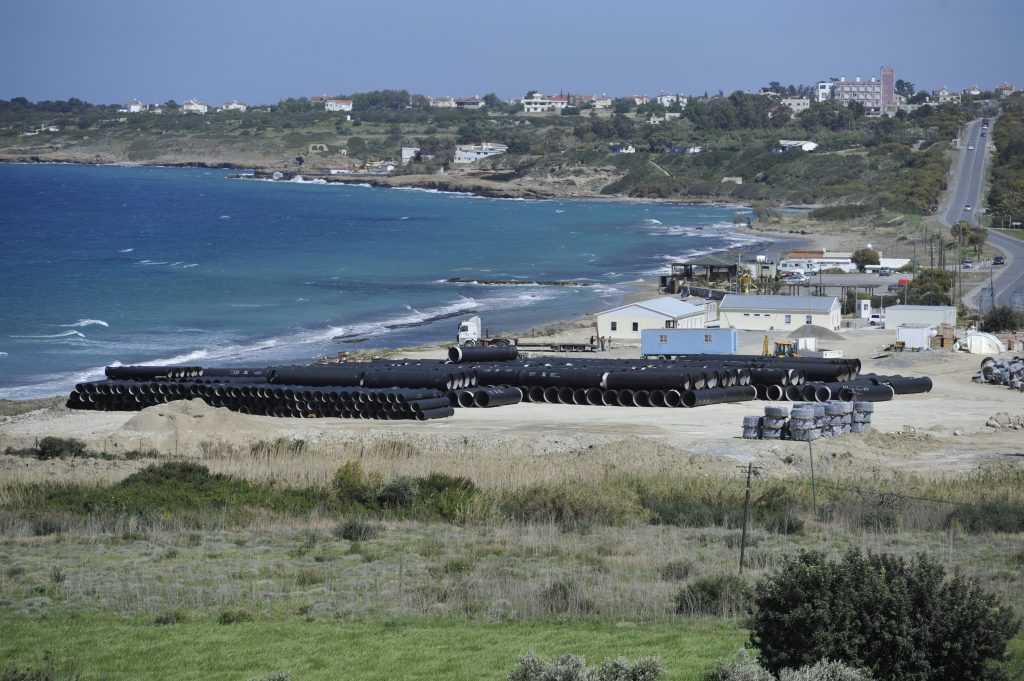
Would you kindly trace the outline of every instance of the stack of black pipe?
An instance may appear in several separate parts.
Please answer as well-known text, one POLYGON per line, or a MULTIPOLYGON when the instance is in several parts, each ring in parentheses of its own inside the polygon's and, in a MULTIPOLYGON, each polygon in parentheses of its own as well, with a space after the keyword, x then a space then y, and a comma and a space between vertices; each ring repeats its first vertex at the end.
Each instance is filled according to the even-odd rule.
POLYGON ((691 407, 759 399, 773 401, 884 401, 896 395, 930 391, 931 379, 861 374, 858 359, 794 358, 730 355, 697 355, 673 359, 619 359, 550 357, 520 358, 513 347, 453 348, 448 360, 383 360, 335 365, 238 369, 186 367, 108 367, 108 381, 79 384, 67 402, 71 408, 131 410, 176 399, 201 398, 211 404, 250 413, 280 416, 333 416, 359 418, 435 418, 452 415, 454 407, 498 407, 523 401, 581 405, 639 407, 691 407))
POLYGON ((266 378, 274 371, 269 369, 195 369, 186 374, 168 370, 173 367, 138 367, 139 371, 133 375, 130 367, 108 367, 108 380, 77 384, 68 399, 68 408, 110 411, 133 411, 175 400, 199 398, 215 407, 225 407, 241 413, 283 417, 327 417, 373 419, 407 419, 426 420, 453 416, 454 409, 446 393, 433 387, 343 387, 326 383, 293 384, 271 383, 266 378))

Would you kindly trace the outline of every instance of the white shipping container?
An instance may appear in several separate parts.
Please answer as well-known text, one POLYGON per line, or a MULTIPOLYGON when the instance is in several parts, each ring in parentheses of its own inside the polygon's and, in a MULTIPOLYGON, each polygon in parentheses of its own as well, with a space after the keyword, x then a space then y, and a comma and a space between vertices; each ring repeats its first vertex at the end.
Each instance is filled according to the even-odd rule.
POLYGON ((910 324, 897 327, 897 342, 903 342, 906 349, 926 349, 930 347, 930 339, 937 334, 935 328, 931 326, 923 324, 910 324))

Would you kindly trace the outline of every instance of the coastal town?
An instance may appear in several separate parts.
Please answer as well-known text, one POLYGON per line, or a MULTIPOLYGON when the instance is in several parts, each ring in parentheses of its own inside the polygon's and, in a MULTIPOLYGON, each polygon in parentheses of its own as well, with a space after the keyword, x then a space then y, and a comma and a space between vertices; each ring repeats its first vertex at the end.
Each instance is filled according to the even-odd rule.
POLYGON ((906 4, 867 0, 853 10, 803 3, 662 3, 633 7, 580 2, 460 3, 142 3, 12 2, 0 32, 0 194, 0 681, 335 681, 1008 681, 1024 675, 1024 86, 1016 45, 1024 10, 1008 0, 906 4))

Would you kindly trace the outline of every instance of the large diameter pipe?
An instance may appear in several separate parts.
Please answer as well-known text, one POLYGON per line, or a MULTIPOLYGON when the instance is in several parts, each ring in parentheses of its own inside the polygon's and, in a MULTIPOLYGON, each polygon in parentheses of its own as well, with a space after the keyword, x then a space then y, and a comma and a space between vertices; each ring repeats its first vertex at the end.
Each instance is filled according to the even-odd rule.
POLYGON ((890 401, 896 393, 891 385, 887 384, 878 385, 860 386, 852 389, 854 396, 854 400, 858 401, 873 402, 890 401))
POLYGON ((475 403, 477 407, 484 408, 489 408, 517 404, 521 402, 523 398, 523 393, 518 387, 503 386, 499 387, 477 388, 475 394, 475 403))
POLYGON ((420 421, 451 417, 455 412, 454 408, 449 405, 433 409, 421 411, 415 413, 415 418, 420 421))
POLYGON ((501 346, 497 345, 485 347, 480 346, 468 347, 453 346, 448 349, 448 360, 453 363, 472 362, 492 362, 513 361, 518 358, 518 350, 514 344, 501 346))

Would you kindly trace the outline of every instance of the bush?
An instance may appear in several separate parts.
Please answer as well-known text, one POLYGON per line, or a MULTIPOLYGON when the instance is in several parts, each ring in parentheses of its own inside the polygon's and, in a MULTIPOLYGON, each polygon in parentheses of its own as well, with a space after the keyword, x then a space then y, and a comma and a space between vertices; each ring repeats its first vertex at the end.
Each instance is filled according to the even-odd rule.
POLYGON ((584 528, 593 525, 620 525, 631 521, 647 519, 647 514, 640 508, 635 495, 631 490, 612 485, 593 487, 570 483, 542 483, 504 493, 499 501, 499 508, 513 520, 530 523, 556 523, 568 529, 584 528))
POLYGON ((172 625, 181 623, 187 620, 187 615, 183 610, 175 609, 156 616, 153 621, 153 625, 160 626, 172 625))
POLYGON ((226 625, 249 622, 253 620, 252 615, 245 611, 241 610, 226 610, 221 612, 218 618, 218 623, 222 625, 226 625))
POLYGON ((691 561, 684 559, 677 559, 670 561, 662 567, 659 573, 662 579, 666 581, 684 581, 688 579, 693 570, 693 565, 691 561))
POLYGON ((871 507, 863 510, 859 513, 856 519, 856 523, 860 528, 871 531, 885 533, 897 532, 899 525, 899 515, 895 509, 883 507, 871 507))
POLYGON ((44 437, 40 441, 37 447, 37 456, 41 459, 80 457, 86 454, 86 446, 84 442, 73 438, 44 437))
POLYGON ((369 487, 367 477, 358 461, 349 461, 342 465, 333 476, 331 486, 337 498, 344 503, 358 503, 362 504, 373 499, 373 493, 369 487))
POLYGON ((878 210, 877 205, 867 204, 853 204, 851 205, 839 205, 822 207, 813 210, 807 215, 812 219, 823 221, 828 221, 852 219, 862 217, 878 210))
POLYGON ((958 507, 948 514, 945 521, 945 529, 956 528, 972 533, 995 532, 1015 533, 1024 532, 1024 506, 1012 504, 1005 502, 991 502, 958 507))
POLYGON ((0 681, 80 681, 82 675, 73 662, 65 661, 59 661, 51 651, 44 651, 42 658, 42 668, 28 668, 21 670, 13 665, 5 668, 0 674, 0 681))
POLYGON ((377 501, 384 508, 399 508, 406 509, 412 507, 417 501, 419 497, 419 485, 414 478, 408 476, 400 475, 388 482, 377 494, 377 501))
POLYGON ((1007 643, 1016 633, 1020 624, 1009 608, 998 604, 994 596, 983 591, 974 580, 965 578, 957 572, 949 578, 939 563, 922 553, 910 562, 894 555, 851 552, 834 562, 820 552, 802 552, 757 584, 750 642, 759 650, 762 663, 773 672, 810 665, 824 659, 837 660, 869 671, 876 677, 894 681, 926 679, 995 679, 1001 675, 988 665, 1004 658, 1007 643))
POLYGON ((572 654, 565 654, 555 657, 549 662, 542 660, 535 653, 531 652, 523 656, 519 657, 515 666, 506 677, 508 681, 655 681, 665 674, 659 658, 653 657, 640 658, 631 664, 625 657, 606 659, 597 667, 587 667, 585 657, 572 654))
MULTIPOLYGON (((790 669, 783 670, 778 677, 779 681, 871 681, 871 677, 865 673, 839 662, 825 660, 796 670, 790 669)), ((705 681, 775 681, 775 677, 755 660, 744 648, 731 660, 720 660, 715 669, 705 677, 705 681)))
POLYGON ((360 516, 355 516, 348 519, 338 526, 334 531, 335 536, 353 542, 372 540, 380 536, 381 532, 381 525, 373 523, 360 516))
POLYGON ((1024 319, 1021 314, 1017 313, 1010 306, 999 306, 991 309, 985 316, 982 322, 982 329, 987 332, 992 333, 1004 331, 1013 331, 1024 327, 1024 319))
POLYGON ((572 579, 565 579, 553 583, 541 591, 540 598, 545 610, 553 614, 570 614, 575 615, 589 613, 595 610, 593 602, 584 596, 580 587, 572 579))
POLYGON ((675 598, 676 612, 681 614, 732 617, 749 613, 753 597, 753 593, 748 583, 740 577, 730 574, 702 576, 678 592, 675 598))

